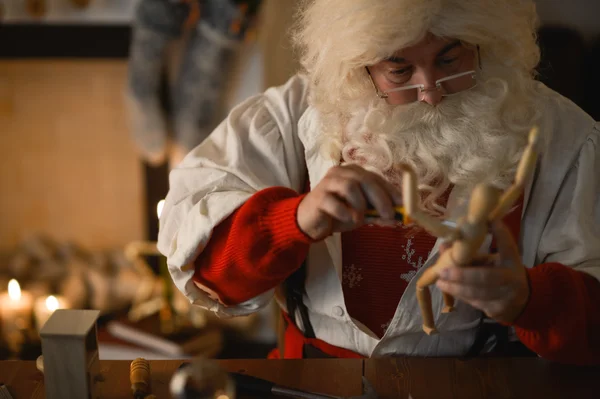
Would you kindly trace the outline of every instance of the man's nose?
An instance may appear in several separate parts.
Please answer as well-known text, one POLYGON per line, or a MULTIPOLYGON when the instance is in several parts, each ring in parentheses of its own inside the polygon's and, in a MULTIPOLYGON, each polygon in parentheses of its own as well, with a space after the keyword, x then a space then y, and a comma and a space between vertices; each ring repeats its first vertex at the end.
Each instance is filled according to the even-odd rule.
POLYGON ((432 86, 426 87, 420 94, 419 100, 434 106, 440 103, 443 97, 441 91, 437 88, 435 84, 432 86))
POLYGON ((436 82, 440 77, 436 70, 433 68, 423 68, 417 73, 419 74, 418 79, 420 80, 417 82, 423 84, 425 88, 419 93, 419 101, 427 103, 433 106, 437 105, 443 99, 441 91, 437 87, 436 82))

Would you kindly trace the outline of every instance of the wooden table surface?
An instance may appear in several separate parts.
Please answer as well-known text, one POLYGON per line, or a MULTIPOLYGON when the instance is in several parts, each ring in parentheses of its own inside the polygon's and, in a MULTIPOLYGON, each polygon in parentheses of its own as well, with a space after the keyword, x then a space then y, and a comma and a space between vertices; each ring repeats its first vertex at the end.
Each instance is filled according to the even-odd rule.
MULTIPOLYGON (((475 359, 469 360, 447 359, 397 358, 392 359, 321 359, 299 360, 218 360, 219 364, 229 371, 242 372, 267 379, 286 386, 341 396, 359 395, 361 391, 361 376, 365 375, 382 399, 393 398, 410 398, 414 399, 431 398, 546 398, 600 398, 600 367, 581 367, 563 366, 535 358, 505 359, 475 359)), ((0 382, 7 385, 14 399, 44 398, 43 375, 36 370, 34 362, 16 361, 0 361, 0 382)), ((101 361, 101 368, 105 381, 103 385, 103 397, 111 399, 132 398, 129 386, 129 361, 101 361)), ((153 391, 159 399, 169 398, 168 385, 172 374, 182 362, 170 360, 151 362, 153 382, 153 391)))

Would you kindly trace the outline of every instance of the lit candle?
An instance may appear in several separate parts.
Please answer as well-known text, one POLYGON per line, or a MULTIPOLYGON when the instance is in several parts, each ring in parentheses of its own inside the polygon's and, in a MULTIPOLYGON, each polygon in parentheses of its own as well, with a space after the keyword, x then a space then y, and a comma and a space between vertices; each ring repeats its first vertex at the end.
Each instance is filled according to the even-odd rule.
POLYGON ((25 291, 21 291, 19 283, 13 279, 8 283, 8 292, 0 293, 0 317, 2 334, 12 349, 17 350, 20 345, 23 338, 23 331, 31 329, 31 321, 33 300, 32 295, 25 291))
POLYGON ((39 297, 35 302, 34 312, 37 330, 39 332, 49 318, 55 310, 60 309, 69 309, 70 305, 65 297, 51 295, 47 297, 39 297))

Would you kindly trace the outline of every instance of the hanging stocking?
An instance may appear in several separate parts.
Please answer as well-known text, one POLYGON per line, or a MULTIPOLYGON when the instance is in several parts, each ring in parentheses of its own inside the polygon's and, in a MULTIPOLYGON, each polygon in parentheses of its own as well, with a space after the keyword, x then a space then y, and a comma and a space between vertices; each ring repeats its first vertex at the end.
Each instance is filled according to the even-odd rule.
POLYGON ((133 29, 129 60, 127 95, 133 139, 141 155, 152 164, 160 164, 165 160, 167 147, 167 125, 160 99, 160 85, 164 70, 165 60, 168 45, 180 36, 189 10, 189 5, 175 0, 141 0, 136 11, 133 29))
POLYGON ((184 51, 180 72, 173 91, 173 106, 175 140, 171 157, 171 163, 176 164, 190 151, 205 139, 216 126, 215 111, 224 96, 224 84, 236 47, 244 37, 250 24, 257 12, 260 0, 247 1, 221 0, 201 0, 200 19, 190 36, 187 47, 184 51))
POLYGON ((29 15, 36 18, 45 16, 47 12, 47 7, 46 0, 26 0, 26 9, 29 15))
POLYGON ((84 8, 88 7, 91 0, 71 0, 71 3, 76 7, 80 8, 84 8))

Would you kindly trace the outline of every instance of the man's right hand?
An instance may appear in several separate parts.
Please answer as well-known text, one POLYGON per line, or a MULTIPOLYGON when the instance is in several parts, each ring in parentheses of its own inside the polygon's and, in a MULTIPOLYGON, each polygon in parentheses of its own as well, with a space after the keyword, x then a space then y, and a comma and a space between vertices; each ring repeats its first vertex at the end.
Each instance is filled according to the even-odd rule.
POLYGON ((333 233, 352 230, 363 225, 368 204, 372 204, 384 221, 393 221, 395 212, 394 207, 402 204, 401 191, 380 176, 357 165, 345 165, 331 168, 325 176, 314 189, 309 192, 299 204, 297 212, 297 222, 300 229, 314 240, 322 240, 333 233))

